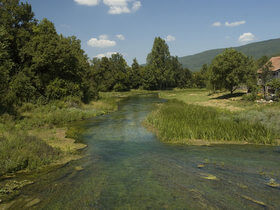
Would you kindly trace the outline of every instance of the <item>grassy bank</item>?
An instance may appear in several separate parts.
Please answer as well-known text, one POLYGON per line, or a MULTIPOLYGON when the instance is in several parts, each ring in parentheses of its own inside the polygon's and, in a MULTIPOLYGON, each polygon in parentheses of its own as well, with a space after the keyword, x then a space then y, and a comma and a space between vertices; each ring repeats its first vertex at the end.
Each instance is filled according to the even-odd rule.
POLYGON ((80 158, 79 151, 87 146, 75 141, 83 131, 68 126, 73 122, 79 121, 118 110, 118 102, 126 97, 149 93, 148 91, 134 90, 135 91, 123 92, 100 93, 100 99, 92 102, 88 104, 84 104, 80 101, 74 98, 67 98, 63 100, 53 101, 44 105, 27 103, 17 108, 17 115, 9 115, 5 114, 0 117, 0 177, 10 173, 14 173, 18 171, 39 169, 50 164, 62 164, 80 158))
POLYGON ((158 109, 150 114, 146 121, 146 125, 154 128, 160 139, 166 142, 175 143, 198 144, 225 142, 229 142, 261 144, 276 144, 275 140, 277 136, 273 129, 266 127, 261 123, 257 121, 250 121, 246 119, 237 117, 236 115, 230 112, 224 112, 211 107, 207 107, 191 104, 187 104, 177 100, 172 100, 164 104, 159 105, 158 109))
POLYGON ((201 144, 218 143, 243 143, 266 144, 279 144, 280 130, 280 107, 279 103, 265 104, 250 102, 243 100, 244 91, 239 91, 232 95, 227 92, 222 92, 211 94, 207 89, 190 89, 182 90, 177 89, 170 91, 160 91, 159 97, 173 101, 161 106, 147 118, 146 125, 154 129, 162 140, 174 143, 201 144))
POLYGON ((0 117, 0 177, 6 174, 13 173, 23 170, 32 170, 40 168, 50 164, 61 164, 80 157, 78 150, 85 148, 87 146, 76 142, 75 139, 79 135, 79 131, 71 129, 69 131, 68 127, 71 122, 78 121, 117 110, 120 98, 103 95, 100 99, 89 104, 83 104, 78 100, 71 98, 58 101, 54 101, 48 104, 44 105, 26 103, 19 107, 15 116, 5 114, 0 117))

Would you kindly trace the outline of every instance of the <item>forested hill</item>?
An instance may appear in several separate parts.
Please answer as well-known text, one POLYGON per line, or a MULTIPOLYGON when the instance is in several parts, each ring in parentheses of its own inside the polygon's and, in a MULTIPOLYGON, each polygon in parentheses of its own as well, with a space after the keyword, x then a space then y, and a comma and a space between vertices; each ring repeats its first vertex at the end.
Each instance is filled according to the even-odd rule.
MULTIPOLYGON (((270 40, 259 42, 249 44, 233 48, 249 56, 251 56, 257 59, 265 55, 269 57, 271 56, 278 55, 280 54, 280 39, 274 39, 270 40)), ((197 71, 200 70, 203 64, 210 64, 216 55, 220 54, 224 49, 213 49, 215 50, 211 50, 200 53, 194 55, 182 57, 179 58, 179 62, 183 64, 183 67, 188 68, 193 71, 197 71)))

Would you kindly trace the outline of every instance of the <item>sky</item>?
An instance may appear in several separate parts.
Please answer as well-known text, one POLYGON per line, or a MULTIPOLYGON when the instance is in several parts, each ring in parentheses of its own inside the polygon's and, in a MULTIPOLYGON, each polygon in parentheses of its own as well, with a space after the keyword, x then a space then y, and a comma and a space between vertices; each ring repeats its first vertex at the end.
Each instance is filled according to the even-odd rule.
POLYGON ((40 20, 47 18, 55 24, 58 33, 68 36, 74 35, 81 40, 82 46, 89 58, 107 56, 117 52, 122 54, 130 65, 132 62, 133 58, 137 58, 138 62, 142 64, 145 63, 147 55, 151 50, 154 38, 158 36, 166 40, 169 46, 171 54, 179 57, 193 54, 212 49, 238 46, 253 42, 277 38, 280 38, 280 15, 279 11, 280 5, 280 0, 27 0, 32 6, 36 18, 40 20))

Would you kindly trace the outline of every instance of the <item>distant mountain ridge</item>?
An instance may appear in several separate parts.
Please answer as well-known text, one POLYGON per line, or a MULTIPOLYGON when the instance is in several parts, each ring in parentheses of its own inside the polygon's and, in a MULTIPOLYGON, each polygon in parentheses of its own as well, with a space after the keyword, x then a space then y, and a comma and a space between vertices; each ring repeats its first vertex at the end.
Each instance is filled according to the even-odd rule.
MULTIPOLYGON (((258 42, 252 43, 238 47, 233 47, 233 49, 237 49, 236 50, 241 52, 248 56, 252 56, 253 58, 257 59, 265 55, 266 56, 270 57, 271 56, 280 55, 280 38, 278 39, 273 39, 265 41, 258 42)), ((189 68, 190 70, 195 72, 200 70, 203 64, 210 64, 213 59, 219 54, 223 52, 226 48, 222 48, 224 49, 216 49, 205 51, 204 52, 193 55, 181 57, 180 56, 179 61, 183 66, 185 68, 189 68)))

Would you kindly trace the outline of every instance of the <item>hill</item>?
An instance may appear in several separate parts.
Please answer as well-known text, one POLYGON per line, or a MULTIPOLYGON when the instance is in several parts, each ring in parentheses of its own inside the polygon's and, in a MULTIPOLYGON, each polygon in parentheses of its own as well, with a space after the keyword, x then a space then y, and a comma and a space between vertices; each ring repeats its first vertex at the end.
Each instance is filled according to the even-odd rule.
MULTIPOLYGON (((245 45, 238 47, 234 47, 234 50, 235 49, 247 55, 247 56, 251 56, 257 59, 265 55, 269 57, 271 56, 278 55, 280 54, 280 39, 273 39, 271 40, 257 42, 245 45)), ((225 48, 223 49, 217 49, 205 51, 204 52, 193 55, 181 57, 179 59, 180 63, 182 63, 183 67, 188 68, 193 71, 199 71, 203 64, 210 64, 214 57, 222 52, 225 48)))

